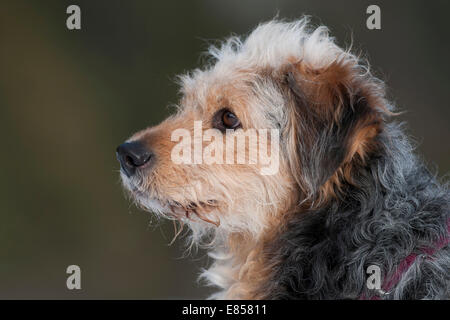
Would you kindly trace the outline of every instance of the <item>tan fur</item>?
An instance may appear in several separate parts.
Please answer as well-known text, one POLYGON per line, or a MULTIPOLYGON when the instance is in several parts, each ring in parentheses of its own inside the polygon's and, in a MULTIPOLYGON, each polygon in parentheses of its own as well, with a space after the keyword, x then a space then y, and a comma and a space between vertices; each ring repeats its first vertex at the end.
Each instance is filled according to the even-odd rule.
MULTIPOLYGON (((227 46, 215 55, 220 56, 216 65, 203 71, 197 70, 191 75, 182 77, 181 99, 178 112, 157 126, 140 131, 131 137, 130 141, 141 140, 155 153, 156 161, 152 168, 141 173, 138 179, 123 178, 125 184, 138 204, 149 210, 159 210, 167 217, 189 225, 193 233, 193 241, 199 243, 205 237, 216 261, 202 276, 223 290, 215 298, 254 299, 262 297, 261 286, 269 276, 274 266, 268 263, 266 249, 283 229, 288 216, 292 214, 301 214, 303 209, 321 205, 333 197, 338 196, 343 183, 352 183, 353 166, 363 165, 367 156, 376 146, 375 138, 382 129, 381 113, 388 112, 384 105, 382 87, 366 80, 359 67, 357 58, 335 46, 322 29, 307 35, 301 21, 296 27, 309 42, 309 49, 299 57, 290 54, 273 61, 271 56, 261 54, 260 62, 251 53, 248 57, 230 53, 226 54, 227 46), (279 170, 275 175, 265 176, 259 174, 259 165, 243 164, 211 164, 175 165, 171 159, 171 151, 176 143, 169 140, 174 129, 183 128, 193 132, 194 121, 203 121, 203 131, 212 127, 211 116, 225 106, 233 111, 241 121, 243 128, 273 128, 267 109, 280 122, 283 147, 279 170), (305 96, 306 110, 328 123, 336 122, 346 106, 345 96, 359 96, 365 99, 372 112, 356 124, 348 143, 348 151, 343 162, 312 198, 305 197, 310 191, 303 177, 302 164, 299 159, 298 137, 301 132, 303 141, 314 144, 315 127, 309 127, 299 119, 305 119, 283 82, 287 72, 291 72, 305 96)), ((291 29, 281 30, 287 34, 291 29)), ((262 40, 261 46, 268 44, 262 40)), ((256 33, 255 37, 265 35, 256 33)))

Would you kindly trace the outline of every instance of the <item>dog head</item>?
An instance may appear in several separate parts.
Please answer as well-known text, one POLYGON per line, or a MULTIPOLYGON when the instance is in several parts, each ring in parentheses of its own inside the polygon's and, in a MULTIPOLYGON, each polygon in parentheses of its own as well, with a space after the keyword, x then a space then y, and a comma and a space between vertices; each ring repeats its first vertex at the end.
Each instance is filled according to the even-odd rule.
POLYGON ((203 68, 179 77, 182 97, 176 113, 158 125, 136 133, 117 149, 123 184, 137 203, 146 209, 166 217, 189 223, 195 234, 200 235, 209 230, 258 234, 288 212, 303 206, 317 206, 338 195, 342 184, 351 182, 353 167, 364 164, 365 159, 377 148, 376 138, 382 129, 384 115, 388 113, 382 83, 373 77, 356 56, 336 45, 325 27, 310 28, 305 18, 291 23, 273 21, 260 25, 244 41, 234 36, 218 47, 213 47, 209 50, 211 62, 203 68))

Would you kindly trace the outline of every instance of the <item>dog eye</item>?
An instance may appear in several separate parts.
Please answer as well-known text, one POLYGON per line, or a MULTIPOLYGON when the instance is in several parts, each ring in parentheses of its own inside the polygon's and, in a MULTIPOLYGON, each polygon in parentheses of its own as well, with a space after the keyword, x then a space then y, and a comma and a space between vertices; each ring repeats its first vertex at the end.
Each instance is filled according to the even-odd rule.
POLYGON ((239 120, 235 114, 229 111, 227 111, 223 113, 222 119, 224 126, 230 129, 234 129, 235 128, 240 124, 239 120))
POLYGON ((236 129, 242 126, 238 118, 234 113, 227 109, 222 109, 216 113, 213 119, 213 126, 217 129, 221 130, 223 132, 227 129, 236 129))

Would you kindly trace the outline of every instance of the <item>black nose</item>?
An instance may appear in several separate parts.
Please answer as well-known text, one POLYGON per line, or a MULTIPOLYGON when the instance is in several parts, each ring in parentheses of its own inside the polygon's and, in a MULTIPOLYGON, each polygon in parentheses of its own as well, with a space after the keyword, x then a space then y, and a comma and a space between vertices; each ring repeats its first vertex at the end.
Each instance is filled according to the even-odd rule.
POLYGON ((149 162, 152 157, 152 153, 139 141, 133 142, 127 142, 120 145, 116 148, 117 157, 123 170, 128 177, 132 176, 135 173, 136 169, 144 165, 149 162))

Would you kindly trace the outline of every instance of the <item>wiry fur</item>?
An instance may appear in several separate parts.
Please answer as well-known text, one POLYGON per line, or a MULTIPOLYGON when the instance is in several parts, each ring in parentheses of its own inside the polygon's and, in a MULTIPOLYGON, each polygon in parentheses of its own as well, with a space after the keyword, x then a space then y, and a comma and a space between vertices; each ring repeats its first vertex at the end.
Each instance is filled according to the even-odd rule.
POLYGON ((370 159, 367 164, 357 172, 354 185, 346 185, 341 196, 322 208, 302 215, 296 215, 291 219, 283 232, 267 253, 268 259, 275 268, 270 280, 266 283, 261 292, 268 292, 261 297, 277 299, 284 298, 293 299, 355 299, 362 296, 371 297, 378 292, 366 288, 366 270, 371 264, 381 267, 383 277, 392 274, 398 264, 413 252, 421 255, 405 274, 392 292, 382 298, 393 299, 446 299, 449 293, 450 251, 448 246, 438 251, 432 259, 426 256, 423 248, 433 248, 440 239, 447 237, 447 225, 450 209, 450 200, 448 188, 441 186, 438 182, 412 153, 412 148, 397 123, 386 126, 385 133, 378 138, 383 147, 379 157, 370 159))
MULTIPOLYGON (((371 75, 368 66, 353 54, 338 47, 324 26, 313 29, 304 18, 295 22, 270 21, 257 27, 247 38, 232 37, 220 46, 209 49, 211 60, 206 67, 180 77, 182 98, 177 113, 156 127, 146 129, 132 136, 129 141, 141 140, 156 154, 157 161, 152 167, 139 171, 131 178, 121 175, 126 188, 137 203, 146 209, 189 226, 193 243, 206 243, 215 262, 201 277, 221 290, 212 298, 357 298, 363 295, 370 297, 375 293, 366 288, 366 267, 376 265, 382 269, 383 277, 394 272, 396 266, 409 254, 434 245, 439 239, 447 237, 450 201, 448 187, 439 183, 413 154, 413 150, 399 124, 388 122, 394 108, 385 100, 383 83, 371 75), (212 115, 225 106, 233 110, 240 119, 244 128, 275 128, 281 131, 281 155, 279 172, 271 176, 261 176, 256 165, 174 165, 169 157, 173 144, 169 134, 178 127, 191 130, 195 119, 210 125, 212 115)), ((450 260, 448 245, 430 258, 417 260, 386 298, 444 298, 448 297, 450 260)))

